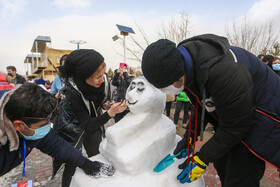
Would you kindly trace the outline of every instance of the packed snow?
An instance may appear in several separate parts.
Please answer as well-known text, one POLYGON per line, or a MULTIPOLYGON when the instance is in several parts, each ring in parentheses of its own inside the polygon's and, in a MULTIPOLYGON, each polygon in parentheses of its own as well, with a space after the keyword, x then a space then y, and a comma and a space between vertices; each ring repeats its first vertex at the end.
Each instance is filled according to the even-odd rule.
POLYGON ((182 185, 177 179, 177 175, 182 171, 178 169, 178 165, 184 162, 184 159, 180 159, 174 158, 175 162, 164 170, 158 173, 153 171, 153 168, 166 156, 173 153, 177 143, 181 138, 176 135, 176 128, 173 122, 167 117, 163 113, 165 106, 165 95, 155 87, 148 83, 144 77, 138 77, 132 81, 127 90, 126 97, 126 102, 130 112, 122 119, 117 123, 111 126, 106 129, 106 137, 101 143, 99 149, 101 153, 89 159, 96 160, 104 163, 113 165, 117 171, 112 177, 96 178, 88 176, 78 167, 72 179, 71 187, 97 186, 104 187, 156 187, 174 187, 178 186, 199 187, 205 186, 203 176, 198 180, 191 183, 182 185))

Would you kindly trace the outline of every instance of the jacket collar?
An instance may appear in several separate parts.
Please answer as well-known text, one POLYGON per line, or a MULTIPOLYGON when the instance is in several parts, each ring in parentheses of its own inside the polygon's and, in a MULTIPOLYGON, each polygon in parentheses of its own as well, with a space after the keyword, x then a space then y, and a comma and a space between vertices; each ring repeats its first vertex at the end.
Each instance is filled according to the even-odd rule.
POLYGON ((185 69, 187 80, 186 84, 187 86, 190 82, 191 76, 192 60, 191 57, 189 53, 185 48, 186 47, 180 46, 178 48, 180 51, 184 59, 185 65, 185 69))

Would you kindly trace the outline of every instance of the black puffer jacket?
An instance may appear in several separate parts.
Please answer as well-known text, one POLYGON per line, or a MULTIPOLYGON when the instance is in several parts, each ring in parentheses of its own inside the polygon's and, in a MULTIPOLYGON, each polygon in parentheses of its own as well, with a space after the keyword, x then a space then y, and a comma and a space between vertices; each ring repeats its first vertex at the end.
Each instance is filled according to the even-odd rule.
MULTIPOLYGON (((279 167, 280 165, 280 145, 279 141, 274 141, 280 138, 280 126, 277 120, 280 116, 280 79, 271 69, 261 62, 252 54, 247 51, 240 48, 230 46, 226 38, 208 34, 188 39, 180 43, 178 49, 181 45, 188 51, 192 59, 192 67, 186 70, 191 76, 190 82, 187 83, 187 94, 196 108, 191 120, 193 129, 196 119, 196 114, 198 115, 197 126, 199 129, 201 121, 202 107, 203 100, 205 100, 206 114, 205 112, 204 124, 211 123, 215 126, 216 132, 212 138, 204 144, 198 154, 201 159, 206 163, 214 161, 222 157, 231 149, 241 141, 247 145, 259 156, 279 167), (266 117, 258 112, 261 107, 266 113, 272 115, 266 117), (276 120, 271 120, 272 116, 276 120)), ((198 128, 197 132, 199 136, 200 131, 198 128)))
POLYGON ((101 115, 100 114, 98 109, 101 106, 95 106, 97 110, 99 116, 96 116, 95 112, 91 103, 83 97, 81 93, 75 88, 71 85, 68 79, 65 81, 65 85, 61 93, 65 95, 60 103, 59 110, 59 114, 54 124, 54 128, 58 134, 74 146, 77 142, 83 130, 85 130, 89 133, 99 129, 110 119, 111 119, 107 112, 101 115))

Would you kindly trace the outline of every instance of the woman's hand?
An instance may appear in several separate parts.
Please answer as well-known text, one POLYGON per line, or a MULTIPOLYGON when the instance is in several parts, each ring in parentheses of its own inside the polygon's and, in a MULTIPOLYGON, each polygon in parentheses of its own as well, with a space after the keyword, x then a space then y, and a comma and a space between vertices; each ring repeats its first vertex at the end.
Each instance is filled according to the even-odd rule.
POLYGON ((126 108, 127 108, 125 100, 120 100, 122 101, 118 103, 114 103, 108 111, 109 116, 112 117, 116 114, 123 112, 126 108))
POLYGON ((108 110, 112 107, 111 106, 115 104, 115 101, 112 101, 108 100, 107 102, 103 103, 102 107, 104 110, 108 110))

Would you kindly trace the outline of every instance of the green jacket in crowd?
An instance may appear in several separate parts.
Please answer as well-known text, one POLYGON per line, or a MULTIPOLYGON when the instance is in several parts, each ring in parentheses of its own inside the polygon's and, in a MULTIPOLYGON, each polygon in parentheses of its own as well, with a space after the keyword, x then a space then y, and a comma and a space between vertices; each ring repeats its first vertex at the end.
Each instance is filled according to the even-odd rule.
POLYGON ((189 102, 189 99, 184 91, 181 91, 177 96, 177 101, 189 102))

